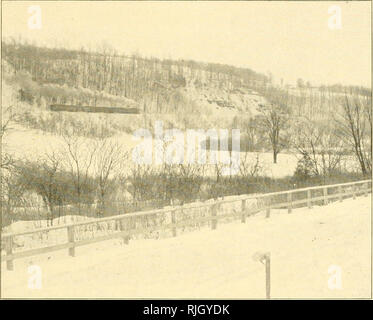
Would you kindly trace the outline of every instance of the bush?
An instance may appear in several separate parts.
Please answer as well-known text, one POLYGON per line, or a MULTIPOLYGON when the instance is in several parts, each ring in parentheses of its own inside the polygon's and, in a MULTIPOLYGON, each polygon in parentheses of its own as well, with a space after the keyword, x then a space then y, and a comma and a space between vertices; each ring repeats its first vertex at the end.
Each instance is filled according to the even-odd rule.
POLYGON ((53 209, 55 206, 59 206, 71 204, 92 204, 94 201, 96 190, 96 185, 95 181, 92 177, 80 185, 80 191, 79 195, 74 185, 74 180, 69 173, 63 170, 54 171, 53 169, 33 162, 26 163, 21 163, 17 165, 17 172, 16 172, 18 183, 23 186, 26 191, 34 192, 42 197, 45 204, 50 210, 53 216, 53 209))
POLYGON ((306 180, 313 176, 313 171, 314 173, 313 167, 314 165, 308 155, 303 155, 303 157, 299 160, 298 160, 296 169, 294 173, 294 178, 297 180, 306 180))

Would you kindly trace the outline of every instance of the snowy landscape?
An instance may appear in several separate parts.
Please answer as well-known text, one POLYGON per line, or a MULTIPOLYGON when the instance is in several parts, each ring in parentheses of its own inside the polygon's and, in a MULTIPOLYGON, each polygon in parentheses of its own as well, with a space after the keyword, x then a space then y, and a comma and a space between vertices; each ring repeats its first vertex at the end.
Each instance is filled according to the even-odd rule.
POLYGON ((76 257, 69 257, 65 250, 28 258, 16 260, 14 271, 7 271, 2 262, 2 297, 30 297, 123 298, 244 298, 265 298, 265 275, 264 266, 251 258, 257 252, 271 252, 271 297, 276 298, 366 298, 370 296, 371 270, 371 215, 371 196, 345 200, 343 203, 334 203, 327 206, 316 206, 311 209, 303 208, 294 210, 292 214, 288 214, 286 210, 273 210, 270 219, 265 219, 264 213, 250 218, 243 224, 238 221, 220 225, 213 231, 206 228, 181 235, 175 238, 152 240, 132 240, 128 246, 118 239, 78 248, 76 257), (328 288, 328 281, 331 275, 327 270, 334 265, 340 266, 342 270, 342 289, 333 289, 328 288), (42 283, 41 289, 28 287, 29 279, 28 267, 35 265, 41 267, 42 283))
POLYGON ((118 2, 50 2, 41 3, 5 2, 2 6, 1 103, 2 107, 1 144, 1 298, 137 298, 288 299, 371 298, 372 287, 371 240, 372 147, 371 22, 367 2, 349 2, 330 7, 326 2, 118 2))

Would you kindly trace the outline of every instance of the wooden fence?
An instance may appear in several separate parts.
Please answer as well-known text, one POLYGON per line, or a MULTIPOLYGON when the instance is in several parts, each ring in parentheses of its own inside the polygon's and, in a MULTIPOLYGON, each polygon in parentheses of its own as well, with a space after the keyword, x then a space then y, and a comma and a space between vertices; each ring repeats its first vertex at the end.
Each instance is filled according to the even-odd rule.
POLYGON ((6 261, 8 270, 13 270, 13 260, 63 249, 67 249, 70 256, 75 257, 75 248, 81 246, 90 244, 115 238, 122 237, 127 243, 131 236, 147 232, 163 230, 167 229, 172 231, 172 236, 177 236, 178 228, 187 226, 192 221, 185 221, 177 222, 177 212, 188 209, 208 207, 209 215, 192 220, 193 223, 204 223, 208 222, 213 230, 217 228, 218 224, 218 220, 226 218, 240 218, 242 223, 245 223, 247 217, 261 211, 266 211, 266 218, 270 218, 270 210, 274 208, 287 208, 289 214, 294 207, 306 206, 310 209, 314 203, 318 203, 326 205, 331 201, 343 201, 343 199, 353 197, 354 199, 361 194, 366 196, 371 192, 372 186, 372 180, 364 180, 355 182, 339 184, 319 186, 264 194, 253 196, 252 195, 242 196, 238 199, 225 199, 192 205, 175 207, 117 215, 106 218, 96 219, 71 224, 48 227, 30 231, 1 234, 1 241, 5 244, 5 250, 6 254, 1 256, 1 261, 6 261), (16 252, 14 252, 13 243, 14 238, 21 236, 38 234, 61 229, 66 229, 68 241, 65 243, 16 252), (115 223, 119 222, 120 228, 118 232, 111 233, 88 239, 80 240, 76 240, 74 229, 83 226, 92 225, 110 221, 115 223), (164 215, 169 213, 171 217, 171 223, 139 228, 134 227, 134 221, 139 218, 153 216, 158 214, 164 215), (241 209, 238 213, 233 211, 227 214, 217 214, 219 207, 224 203, 241 202, 241 209), (255 208, 247 206, 248 201, 255 201, 262 204, 255 208), (278 200, 279 197, 283 199, 278 200))

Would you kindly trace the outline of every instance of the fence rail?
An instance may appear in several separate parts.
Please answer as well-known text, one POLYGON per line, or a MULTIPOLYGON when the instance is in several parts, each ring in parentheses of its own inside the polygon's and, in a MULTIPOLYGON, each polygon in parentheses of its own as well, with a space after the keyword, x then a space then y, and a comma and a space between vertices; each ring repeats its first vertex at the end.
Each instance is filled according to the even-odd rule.
POLYGON ((191 222, 198 224, 198 223, 209 222, 212 230, 216 229, 218 224, 218 220, 229 218, 236 218, 241 219, 241 223, 245 223, 247 217, 261 211, 266 211, 266 218, 270 218, 270 210, 276 208, 287 208, 289 214, 295 206, 306 204, 308 208, 311 208, 313 203, 320 201, 326 206, 331 199, 342 201, 346 198, 351 197, 355 198, 359 195, 363 195, 367 196, 372 190, 372 180, 363 180, 354 182, 339 184, 327 185, 283 191, 252 196, 248 195, 233 199, 225 199, 193 205, 172 207, 147 211, 123 214, 105 218, 101 218, 70 224, 42 228, 30 231, 7 233, 1 234, 1 239, 5 244, 5 250, 6 254, 1 256, 1 261, 6 261, 8 270, 13 270, 13 260, 64 249, 68 249, 69 256, 75 257, 75 248, 81 246, 116 238, 123 237, 127 243, 131 236, 147 232, 165 230, 172 230, 172 235, 177 237, 177 229, 183 227, 190 225, 191 222), (42 233, 61 229, 66 229, 68 242, 60 244, 18 252, 14 252, 13 247, 13 241, 15 237, 25 235, 42 234, 42 233), (80 226, 94 225, 98 223, 107 222, 112 221, 119 222, 120 226, 120 231, 88 239, 76 240, 74 229, 80 226), (138 228, 122 228, 122 221, 133 221, 140 217, 149 217, 158 214, 166 214, 171 213, 171 223, 163 225, 149 226, 138 228), (202 208, 209 208, 209 216, 194 218, 188 221, 177 222, 176 217, 178 211, 202 208), (217 214, 219 207, 223 204, 241 201, 241 209, 238 213, 233 211, 228 214, 217 214), (263 200, 264 205, 255 208, 247 207, 247 200, 263 200), (286 201, 272 203, 273 197, 286 196, 286 201), (306 192, 306 197, 299 199, 294 199, 294 195, 302 192, 306 192), (311 191, 321 190, 323 195, 313 197, 311 191), (329 191, 337 188, 337 192, 329 194, 329 191))

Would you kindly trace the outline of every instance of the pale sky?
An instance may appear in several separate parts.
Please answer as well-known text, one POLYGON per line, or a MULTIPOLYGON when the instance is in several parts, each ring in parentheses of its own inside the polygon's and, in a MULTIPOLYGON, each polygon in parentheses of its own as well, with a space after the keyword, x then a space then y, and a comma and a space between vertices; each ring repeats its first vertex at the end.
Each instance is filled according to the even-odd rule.
POLYGON ((2 22, 3 37, 21 37, 39 44, 72 48, 88 47, 95 48, 105 43, 117 49, 120 53, 129 54, 137 52, 144 56, 154 56, 162 58, 181 58, 209 62, 223 63, 246 67, 262 73, 272 72, 276 80, 283 78, 286 82, 293 83, 300 77, 314 84, 329 83, 336 83, 371 86, 371 7, 370 2, 188 2, 107 2, 52 2, 17 2, 3 1, 2 22), (28 7, 32 5, 39 5, 42 13, 42 29, 28 29, 28 7), (328 29, 328 8, 333 5, 341 6, 342 29, 334 30, 328 29))

